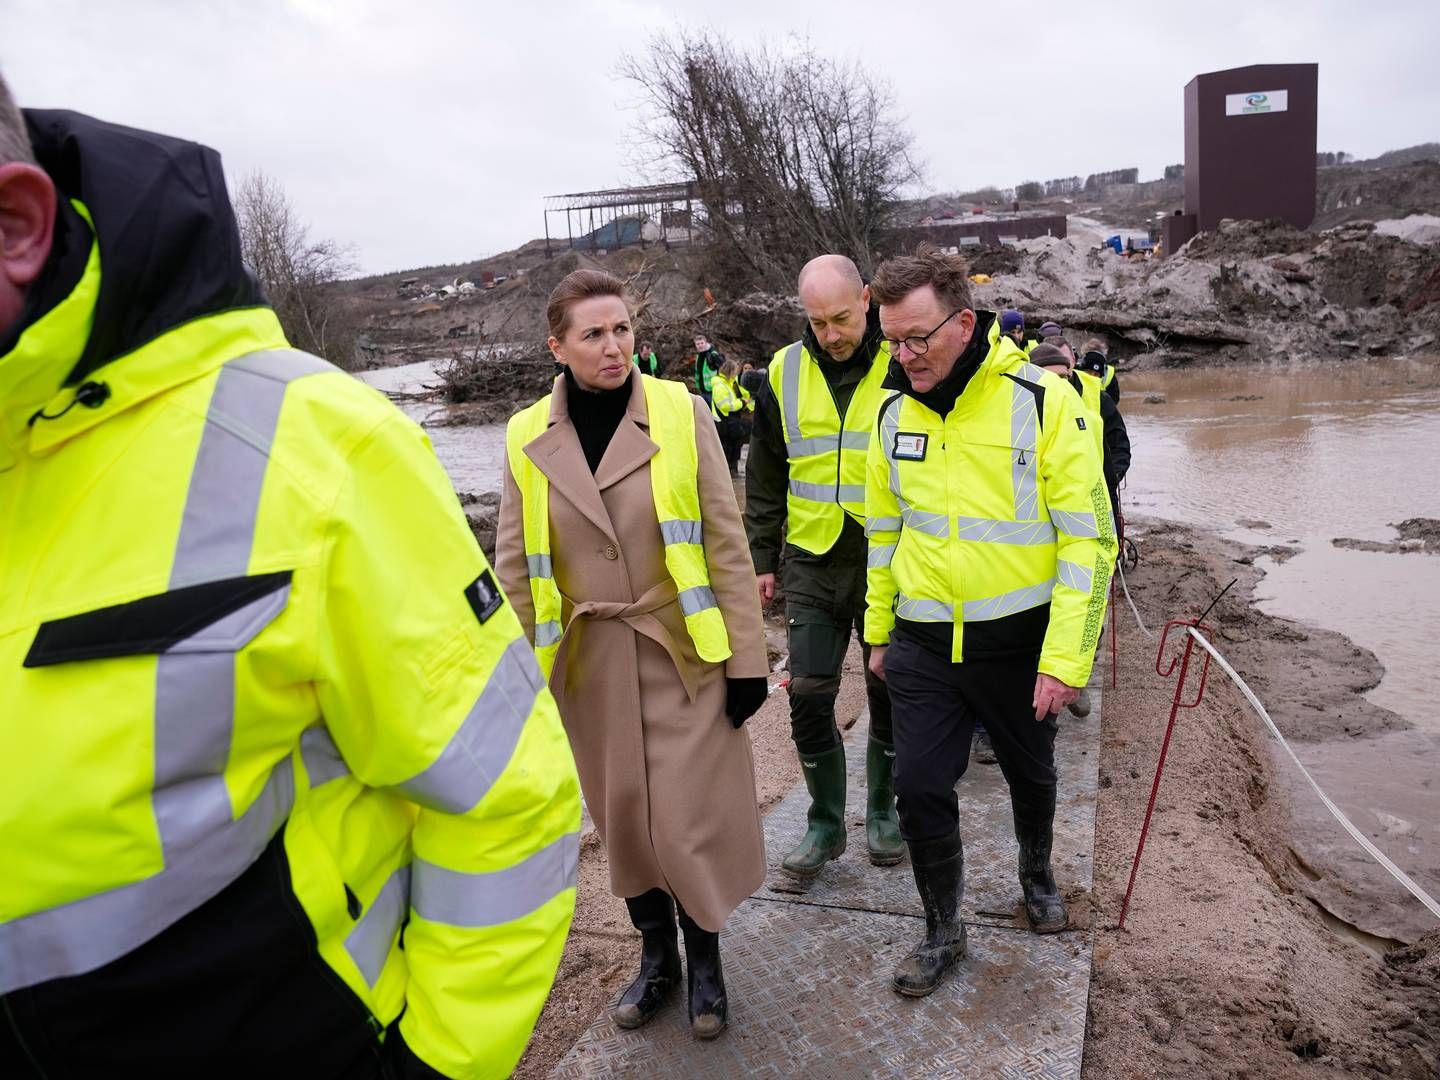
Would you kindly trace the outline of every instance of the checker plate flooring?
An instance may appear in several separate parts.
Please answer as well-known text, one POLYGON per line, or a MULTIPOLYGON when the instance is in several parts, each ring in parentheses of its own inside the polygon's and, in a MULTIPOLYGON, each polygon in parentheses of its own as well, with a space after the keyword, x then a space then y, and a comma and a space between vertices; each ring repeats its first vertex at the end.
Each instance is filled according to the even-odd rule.
MULTIPOLYGON (((889 972, 924 930, 908 862, 887 868, 872 867, 865 856, 863 813, 866 726, 862 719, 847 736, 849 848, 805 893, 795 892, 777 871, 780 856, 801 836, 808 796, 800 786, 767 815, 765 830, 772 871, 769 880, 733 914, 722 936, 731 1025, 717 1041, 702 1044, 690 1034, 681 991, 649 1026, 622 1032, 602 1013, 551 1074, 557 1080, 606 1077, 707 1078, 991 1077, 1074 1080, 1080 1076, 1090 978, 1092 934, 1085 928, 1043 937, 1029 933, 1015 916, 1020 898, 1008 795, 998 767, 972 762, 957 788, 966 853, 965 913, 970 952, 931 997, 904 999, 890 989, 889 972)), ((1095 709, 1086 720, 1062 719, 1055 749, 1060 781, 1053 866, 1062 891, 1090 887, 1101 695, 1092 687, 1095 709)))

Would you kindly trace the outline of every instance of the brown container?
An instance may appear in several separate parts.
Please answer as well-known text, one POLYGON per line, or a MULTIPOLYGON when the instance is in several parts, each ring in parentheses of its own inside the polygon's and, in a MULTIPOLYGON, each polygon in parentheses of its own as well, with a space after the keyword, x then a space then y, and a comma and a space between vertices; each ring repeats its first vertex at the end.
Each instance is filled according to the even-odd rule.
POLYGON ((1197 76, 1185 88, 1185 214, 1195 216, 1199 230, 1213 230, 1223 218, 1258 220, 1280 218, 1301 229, 1309 227, 1315 214, 1318 64, 1253 65, 1197 76))

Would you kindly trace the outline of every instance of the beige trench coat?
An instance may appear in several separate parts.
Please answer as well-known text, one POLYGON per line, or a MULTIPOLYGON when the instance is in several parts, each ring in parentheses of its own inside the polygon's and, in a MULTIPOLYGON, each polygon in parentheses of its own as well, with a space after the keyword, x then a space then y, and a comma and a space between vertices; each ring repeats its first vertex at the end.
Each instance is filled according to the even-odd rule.
MULTIPOLYGON (((667 567, 652 495, 649 459, 659 450, 648 434, 648 414, 639 373, 632 375, 629 405, 593 477, 567 410, 567 387, 563 376, 555 381, 548 429, 523 449, 548 479, 553 574, 562 596, 564 634, 550 682, 574 752, 587 805, 607 849, 613 893, 632 897, 658 887, 671 893, 700 927, 718 932, 729 915, 764 879, 766 864, 748 731, 735 729, 725 714, 726 678, 768 675, 766 647, 753 566, 723 451, 709 409, 694 397, 704 551, 733 654, 723 665, 700 660, 689 637, 667 567)), ((522 500, 507 462, 498 525, 496 567, 503 588, 533 641, 534 619, 523 539, 522 500)))

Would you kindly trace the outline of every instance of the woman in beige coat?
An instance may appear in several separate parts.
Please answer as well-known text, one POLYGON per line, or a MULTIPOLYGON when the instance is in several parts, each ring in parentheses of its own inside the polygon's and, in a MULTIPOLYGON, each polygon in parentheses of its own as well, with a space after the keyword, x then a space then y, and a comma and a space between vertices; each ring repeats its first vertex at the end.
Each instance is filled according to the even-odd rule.
MULTIPOLYGON (((570 274, 552 293, 548 307, 549 347, 566 372, 555 381, 545 431, 523 445, 523 452, 548 482, 550 570, 561 595, 561 639, 550 682, 574 750, 586 803, 607 848, 613 893, 623 897, 642 939, 641 972, 613 1011, 617 1025, 636 1028, 653 1017, 679 980, 675 900, 684 933, 692 1030, 710 1039, 725 1028, 727 1010, 717 936, 730 912, 764 880, 765 857, 748 734, 740 726, 766 700, 768 664, 752 564, 725 459, 708 408, 692 395, 704 559, 732 653, 722 664, 703 661, 691 637, 671 577, 652 491, 651 460, 660 449, 651 437, 643 377, 630 361, 634 342, 621 281, 597 270, 570 274)), ((498 528, 496 567, 503 587, 533 642, 535 622, 524 533, 524 504, 513 463, 507 461, 498 528)))

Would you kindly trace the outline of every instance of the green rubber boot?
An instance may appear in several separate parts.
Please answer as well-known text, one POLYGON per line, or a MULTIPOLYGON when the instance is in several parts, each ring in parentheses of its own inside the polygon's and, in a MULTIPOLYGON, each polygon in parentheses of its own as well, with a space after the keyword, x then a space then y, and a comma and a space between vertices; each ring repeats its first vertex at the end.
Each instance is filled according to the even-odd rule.
POLYGON ((879 866, 896 865, 905 855, 905 846, 900 834, 895 803, 893 774, 894 748, 872 737, 868 742, 866 770, 867 786, 866 839, 870 863, 879 866))
POLYGON ((800 882, 808 882, 818 875, 827 861, 837 858, 846 850, 846 837, 844 817, 846 790, 846 768, 844 745, 818 755, 800 755, 803 776, 811 799, 807 831, 798 845, 782 860, 781 869, 800 882))

